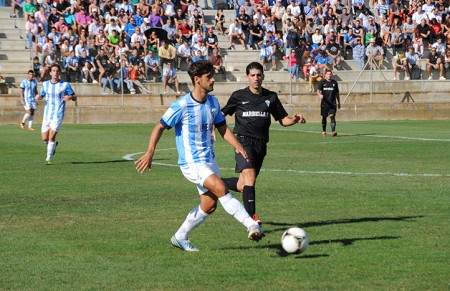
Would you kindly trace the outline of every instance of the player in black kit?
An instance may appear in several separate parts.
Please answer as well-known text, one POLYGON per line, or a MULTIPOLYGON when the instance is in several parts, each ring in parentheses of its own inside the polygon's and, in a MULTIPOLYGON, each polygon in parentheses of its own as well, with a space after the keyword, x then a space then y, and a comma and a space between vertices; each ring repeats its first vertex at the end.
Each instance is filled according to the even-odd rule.
POLYGON ((267 144, 269 140, 269 128, 271 124, 271 115, 283 126, 289 126, 299 123, 305 123, 306 121, 301 114, 296 114, 292 117, 288 117, 288 115, 281 103, 276 93, 268 90, 262 87, 262 83, 264 79, 264 68, 259 62, 252 62, 246 68, 246 73, 249 84, 247 88, 233 92, 226 105, 222 108, 222 112, 226 115, 231 115, 235 114, 235 127, 233 131, 249 156, 247 161, 241 154, 235 153, 236 168, 235 171, 240 174, 239 178, 222 178, 229 189, 243 194, 243 203, 246 210, 254 220, 261 224, 259 218, 255 213, 256 209, 255 198, 255 189, 256 179, 262 166, 264 158, 266 154, 267 144))
POLYGON ((327 117, 330 116, 330 123, 332 132, 331 134, 333 137, 337 135, 336 128, 336 122, 335 117, 338 109, 340 109, 340 100, 339 89, 337 81, 331 79, 332 73, 331 71, 327 70, 324 75, 324 79, 319 83, 317 92, 321 102, 322 130, 323 128, 322 136, 326 136, 327 117))

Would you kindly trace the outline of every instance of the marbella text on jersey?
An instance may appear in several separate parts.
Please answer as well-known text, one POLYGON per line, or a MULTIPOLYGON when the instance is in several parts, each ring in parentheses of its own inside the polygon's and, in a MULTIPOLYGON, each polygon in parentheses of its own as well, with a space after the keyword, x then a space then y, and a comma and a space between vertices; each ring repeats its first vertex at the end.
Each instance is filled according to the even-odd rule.
POLYGON ((256 111, 246 111, 242 113, 242 117, 262 117, 266 118, 269 117, 269 113, 268 112, 256 111))

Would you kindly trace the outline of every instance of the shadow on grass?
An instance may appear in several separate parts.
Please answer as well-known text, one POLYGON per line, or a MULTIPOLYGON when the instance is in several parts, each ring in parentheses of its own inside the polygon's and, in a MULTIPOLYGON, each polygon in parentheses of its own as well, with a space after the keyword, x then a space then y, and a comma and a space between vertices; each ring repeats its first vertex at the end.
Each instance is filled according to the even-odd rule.
MULTIPOLYGON (((70 164, 78 165, 91 164, 100 164, 117 163, 133 163, 136 161, 132 160, 126 160, 123 159, 119 160, 101 161, 97 161, 79 162, 70 162, 70 164)), ((167 160, 169 159, 153 159, 153 161, 160 161, 167 160)))
POLYGON ((304 228, 321 226, 330 225, 340 224, 357 223, 371 222, 390 221, 410 221, 415 219, 425 217, 418 214, 418 216, 409 216, 387 217, 368 217, 348 219, 334 220, 329 220, 313 222, 308 222, 296 224, 276 222, 264 222, 265 225, 279 226, 280 228, 269 230, 263 230, 267 233, 279 231, 291 227, 299 227, 304 228))
MULTIPOLYGON (((258 248, 261 249, 271 249, 276 250, 277 255, 281 257, 292 256, 297 256, 302 259, 313 259, 325 257, 329 257, 329 254, 311 254, 307 255, 303 254, 290 254, 286 252, 282 249, 281 244, 274 244, 268 243, 270 244, 265 244, 249 247, 235 247, 223 248, 223 250, 228 250, 239 249, 237 250, 254 249, 258 248)), ((341 244, 344 246, 349 246, 354 244, 355 242, 362 241, 387 240, 399 239, 401 238, 397 236, 374 236, 376 237, 356 238, 332 239, 328 240, 314 241, 310 241, 309 244, 310 245, 330 244, 335 243, 341 244)))

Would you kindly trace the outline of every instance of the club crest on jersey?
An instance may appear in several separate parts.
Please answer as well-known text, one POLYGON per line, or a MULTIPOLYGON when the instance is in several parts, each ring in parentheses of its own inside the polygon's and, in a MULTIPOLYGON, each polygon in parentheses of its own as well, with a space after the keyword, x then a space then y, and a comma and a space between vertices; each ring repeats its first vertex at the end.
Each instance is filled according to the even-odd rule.
POLYGON ((270 101, 269 100, 265 100, 265 102, 268 108, 269 106, 270 108, 270 101))

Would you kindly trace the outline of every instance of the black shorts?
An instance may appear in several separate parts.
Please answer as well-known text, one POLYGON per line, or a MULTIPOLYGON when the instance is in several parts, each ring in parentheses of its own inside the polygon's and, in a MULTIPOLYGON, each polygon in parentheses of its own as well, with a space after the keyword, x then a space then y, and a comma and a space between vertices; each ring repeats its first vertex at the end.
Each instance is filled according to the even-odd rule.
POLYGON ((258 176, 264 160, 267 150, 267 144, 265 141, 257 139, 246 137, 241 135, 237 135, 237 139, 241 144, 244 148, 247 153, 249 160, 247 161, 240 153, 235 153, 235 158, 236 164, 235 173, 241 173, 245 169, 252 169, 254 168, 256 172, 256 176, 258 176))
POLYGON ((322 102, 321 105, 321 116, 326 117, 332 114, 332 115, 336 115, 337 109, 336 111, 336 106, 330 106, 329 104, 322 102))

